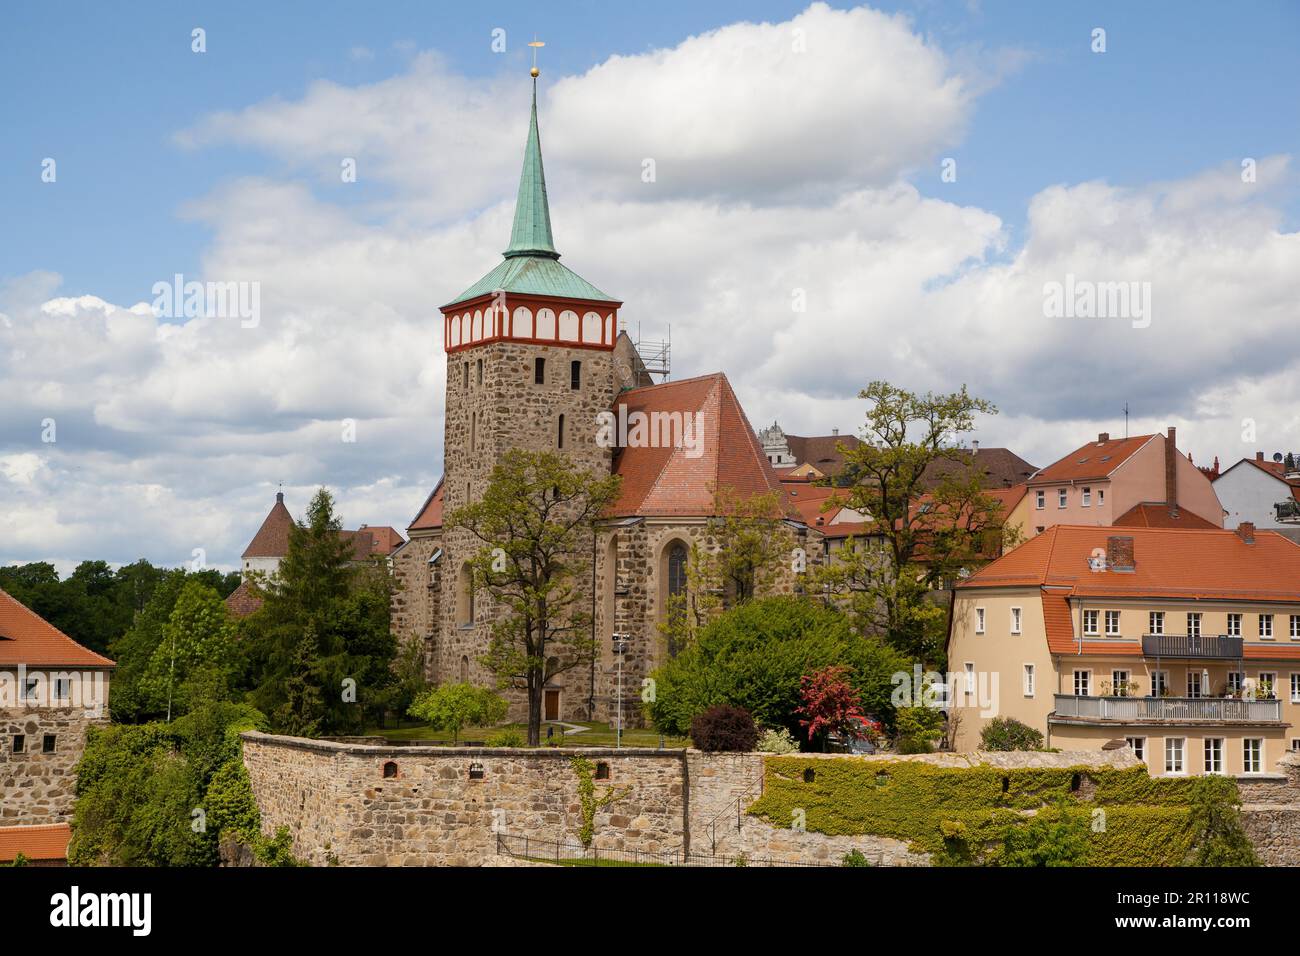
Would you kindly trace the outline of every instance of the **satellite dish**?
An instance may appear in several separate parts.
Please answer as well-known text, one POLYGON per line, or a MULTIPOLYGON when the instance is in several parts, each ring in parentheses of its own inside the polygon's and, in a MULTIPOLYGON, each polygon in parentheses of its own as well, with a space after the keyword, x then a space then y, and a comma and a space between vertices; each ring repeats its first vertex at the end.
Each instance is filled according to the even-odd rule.
POLYGON ((1272 457, 1274 462, 1282 462, 1284 456, 1279 452, 1275 452, 1272 457))

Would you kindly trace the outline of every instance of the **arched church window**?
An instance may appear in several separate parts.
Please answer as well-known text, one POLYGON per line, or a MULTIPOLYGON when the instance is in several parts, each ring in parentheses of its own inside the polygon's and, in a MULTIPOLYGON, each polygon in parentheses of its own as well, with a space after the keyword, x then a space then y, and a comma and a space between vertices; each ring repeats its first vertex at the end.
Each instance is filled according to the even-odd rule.
POLYGON ((473 624, 474 618, 474 594, 471 565, 467 562, 462 566, 458 583, 457 608, 457 615, 458 623, 464 626, 473 624))
POLYGON ((669 547, 666 558, 665 603, 665 617, 669 626, 668 654, 674 658, 680 649, 678 644, 681 628, 674 626, 680 623, 687 613, 687 575, 688 553, 686 545, 680 541, 675 541, 669 547))
POLYGON ((469 660, 468 656, 462 656, 460 663, 460 683, 468 683, 469 679, 469 660))

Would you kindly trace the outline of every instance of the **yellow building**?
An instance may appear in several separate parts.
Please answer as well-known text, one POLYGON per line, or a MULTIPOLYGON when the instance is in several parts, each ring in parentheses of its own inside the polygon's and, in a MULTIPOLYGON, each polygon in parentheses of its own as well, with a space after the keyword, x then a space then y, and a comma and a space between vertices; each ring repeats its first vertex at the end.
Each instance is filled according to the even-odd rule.
POLYGON ((1042 732, 1047 746, 1063 749, 1096 749, 1113 740, 1126 740, 1157 775, 1270 773, 1284 752, 1300 746, 1300 546, 1273 532, 1258 532, 1248 523, 1234 531, 1054 526, 957 585, 950 627, 948 654, 957 749, 977 750, 983 727, 995 717, 1010 716, 1042 732))

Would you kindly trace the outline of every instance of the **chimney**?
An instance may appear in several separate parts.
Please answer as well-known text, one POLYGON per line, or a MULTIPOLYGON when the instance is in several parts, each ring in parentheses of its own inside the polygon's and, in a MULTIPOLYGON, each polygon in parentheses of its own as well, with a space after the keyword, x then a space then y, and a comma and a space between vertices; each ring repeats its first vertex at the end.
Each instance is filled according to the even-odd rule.
POLYGON ((1255 461, 1264 461, 1264 453, 1261 451, 1256 451, 1255 461))
POLYGON ((1134 538, 1130 536, 1122 536, 1112 535, 1107 538, 1107 565, 1110 571, 1133 571, 1135 567, 1134 538))
POLYGON ((979 451, 980 445, 979 440, 972 440, 971 445, 972 455, 977 456, 979 451))
POLYGON ((1169 427, 1165 447, 1165 500, 1171 517, 1177 518, 1178 514, 1177 479, 1176 474, 1177 465, 1176 432, 1175 427, 1169 427))
POLYGON ((1255 542, 1255 534, 1256 528, 1254 522, 1240 522, 1236 529, 1236 534, 1247 544, 1252 546, 1255 542))
POLYGON ((832 436, 837 436, 839 435, 839 431, 838 427, 833 427, 831 431, 832 436))
POLYGON ((1098 442, 1108 442, 1110 439, 1110 432, 1101 432, 1098 436, 1098 442))

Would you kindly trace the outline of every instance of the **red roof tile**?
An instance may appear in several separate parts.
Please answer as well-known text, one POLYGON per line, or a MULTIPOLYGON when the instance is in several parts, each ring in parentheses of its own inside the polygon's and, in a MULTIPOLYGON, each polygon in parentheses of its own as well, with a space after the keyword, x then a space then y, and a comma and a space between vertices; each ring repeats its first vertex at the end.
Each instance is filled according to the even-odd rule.
POLYGON ((264 600, 253 592, 252 584, 244 580, 225 600, 225 605, 231 616, 242 619, 256 612, 263 605, 264 600))
POLYGON ((1146 502, 1135 506, 1113 521, 1114 527, 1143 527, 1177 529, 1222 529, 1206 519, 1183 508, 1178 509, 1177 517, 1172 516, 1168 505, 1163 502, 1146 502))
POLYGON ((1105 478, 1156 435, 1142 435, 1128 438, 1089 442, 1040 471, 1029 480, 1029 485, 1035 485, 1066 481, 1093 480, 1105 478))
POLYGON ((428 497, 417 515, 408 526, 408 532, 426 530, 434 530, 442 527, 443 523, 444 498, 443 479, 440 479, 435 488, 428 497))
POLYGON ((14 862, 19 852, 32 861, 52 861, 65 860, 71 835, 69 823, 46 825, 0 827, 0 863, 14 862))
POLYGON ((0 589, 0 666, 24 664, 28 667, 47 667, 58 666, 102 668, 115 666, 113 661, 84 647, 47 622, 4 591, 0 589))
POLYGON ((959 584, 959 588, 1034 586, 1060 587, 1073 596, 1149 597, 1300 602, 1300 546, 1278 533, 1258 530, 1251 545, 1229 529, 1183 530, 1154 528, 1056 525, 1001 557, 959 584), (1104 552, 1111 535, 1133 538, 1135 567, 1132 572, 1090 570, 1089 558, 1098 549, 1104 552))
POLYGON ((405 540, 396 530, 388 526, 380 527, 364 527, 358 530, 341 530, 338 535, 352 545, 354 552, 353 561, 365 561, 373 557, 386 557, 403 544, 405 540))
MULTIPOLYGON (((781 486, 725 375, 715 374, 626 391, 615 400, 614 414, 630 418, 635 412, 679 414, 684 417, 700 413, 704 432, 698 457, 689 457, 690 449, 681 446, 657 447, 627 447, 617 450, 613 471, 623 479, 619 500, 610 508, 610 516, 711 516, 715 511, 715 492, 728 488, 745 498, 780 490, 781 486)), ((799 517, 782 492, 778 500, 790 518, 799 517)))
POLYGON ((293 519, 283 502, 283 493, 277 493, 277 500, 258 531, 242 555, 241 558, 282 558, 288 554, 289 530, 293 524, 293 519))

